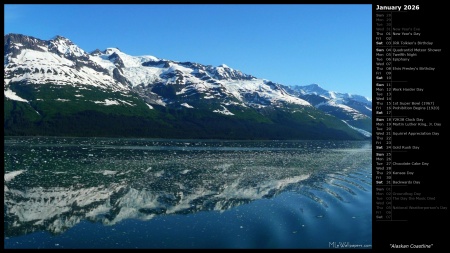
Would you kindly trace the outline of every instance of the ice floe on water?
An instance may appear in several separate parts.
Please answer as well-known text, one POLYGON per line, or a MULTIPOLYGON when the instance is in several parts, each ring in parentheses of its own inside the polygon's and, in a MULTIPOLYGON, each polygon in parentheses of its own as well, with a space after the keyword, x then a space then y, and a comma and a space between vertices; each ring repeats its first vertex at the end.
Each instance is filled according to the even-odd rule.
POLYGON ((25 172, 27 170, 17 170, 19 171, 14 171, 6 173, 4 176, 4 181, 7 182, 11 181, 15 177, 25 172))
POLYGON ((105 170, 101 171, 93 172, 95 173, 99 173, 103 175, 114 175, 118 172, 117 171, 105 170))
POLYGON ((296 192, 325 208, 333 201, 349 202, 353 195, 371 188, 371 173, 360 173, 358 169, 371 167, 371 152, 366 143, 318 141, 265 141, 255 142, 247 141, 179 140, 84 138, 40 138, 10 138, 5 140, 5 186, 8 190, 5 194, 5 234, 21 234, 44 230, 54 233, 61 233, 84 220, 110 225, 129 219, 149 220, 164 215, 182 215, 214 211, 222 212, 260 200, 273 198, 285 192, 296 192))

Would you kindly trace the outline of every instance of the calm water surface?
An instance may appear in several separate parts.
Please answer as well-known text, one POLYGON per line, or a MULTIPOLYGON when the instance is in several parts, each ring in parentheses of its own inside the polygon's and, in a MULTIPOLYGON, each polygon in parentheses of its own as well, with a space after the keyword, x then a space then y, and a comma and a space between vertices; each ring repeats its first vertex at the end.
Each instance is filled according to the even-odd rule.
POLYGON ((371 142, 323 141, 235 141, 89 138, 5 137, 4 144, 4 248, 332 248, 341 247, 372 248, 372 205, 371 142))

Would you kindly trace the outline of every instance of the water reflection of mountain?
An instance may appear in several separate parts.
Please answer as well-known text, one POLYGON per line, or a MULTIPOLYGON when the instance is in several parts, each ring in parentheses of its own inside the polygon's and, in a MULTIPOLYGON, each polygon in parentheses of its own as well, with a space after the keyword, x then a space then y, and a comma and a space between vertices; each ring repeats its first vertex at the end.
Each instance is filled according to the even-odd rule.
MULTIPOLYGON (((271 179, 257 182, 249 178, 238 178, 225 181, 221 180, 213 181, 200 181, 194 188, 192 185, 188 188, 180 182, 172 182, 171 184, 178 186, 170 189, 156 191, 145 187, 134 188, 144 182, 137 182, 130 184, 115 183, 108 185, 101 185, 97 187, 81 188, 63 188, 59 187, 49 188, 36 187, 23 190, 17 190, 5 184, 5 236, 15 236, 39 230, 46 230, 56 234, 64 231, 85 219, 96 222, 100 222, 106 225, 114 224, 124 219, 135 218, 143 220, 151 219, 157 215, 180 214, 188 214, 208 210, 222 211, 257 199, 271 197, 282 191, 289 185, 297 183, 310 177, 306 174, 278 179, 271 179)), ((152 187, 155 182, 148 182, 152 187)))
MULTIPOLYGON (((177 154, 177 162, 159 154, 154 161, 125 160, 106 158, 98 158, 95 163, 83 163, 75 160, 68 166, 67 161, 53 161, 53 167, 57 167, 60 162, 68 169, 38 170, 29 169, 12 171, 6 168, 4 192, 4 206, 5 236, 9 237, 22 235, 37 231, 48 231, 55 234, 62 233, 83 220, 101 223, 105 225, 113 225, 125 219, 133 218, 143 220, 148 220, 160 215, 189 214, 201 211, 222 211, 263 198, 270 198, 288 190, 304 193, 320 203, 319 199, 308 191, 304 191, 304 187, 320 189, 322 183, 334 184, 333 180, 345 181, 348 174, 361 167, 370 168, 371 162, 371 153, 369 149, 347 151, 343 150, 302 154, 291 152, 265 152, 251 156, 234 153, 218 154, 185 155, 177 154)), ((340 195, 327 188, 321 189, 339 199, 340 195)), ((342 184, 338 186, 351 194, 351 189, 342 184)), ((355 184, 351 180, 347 180, 347 184, 355 184)), ((365 187, 363 183, 356 187, 365 187)), ((370 178, 366 183, 370 185, 370 178)))

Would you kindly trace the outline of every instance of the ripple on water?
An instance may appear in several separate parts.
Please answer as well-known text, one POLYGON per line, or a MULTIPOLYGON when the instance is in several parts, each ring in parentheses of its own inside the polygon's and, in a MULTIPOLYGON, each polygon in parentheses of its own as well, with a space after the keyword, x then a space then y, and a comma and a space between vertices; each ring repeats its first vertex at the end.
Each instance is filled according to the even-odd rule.
POLYGON ((330 240, 352 241, 371 240, 371 176, 371 153, 350 147, 356 143, 292 141, 266 142, 181 141, 134 139, 83 139, 21 138, 5 142, 5 236, 5 247, 34 248, 80 247, 95 248, 113 247, 170 248, 327 248, 330 240))

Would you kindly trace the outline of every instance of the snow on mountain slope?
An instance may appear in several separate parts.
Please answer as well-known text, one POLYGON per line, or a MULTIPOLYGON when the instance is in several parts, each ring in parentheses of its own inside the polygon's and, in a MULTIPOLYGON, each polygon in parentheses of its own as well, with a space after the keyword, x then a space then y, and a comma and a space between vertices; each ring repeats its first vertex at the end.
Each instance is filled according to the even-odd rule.
POLYGON ((341 120, 345 123, 351 128, 359 132, 365 136, 367 137, 371 137, 372 135, 372 133, 362 129, 354 127, 344 120, 341 120))
POLYGON ((28 102, 27 100, 20 97, 13 91, 8 88, 5 90, 4 91, 4 96, 9 99, 21 102, 28 102))
POLYGON ((292 87, 293 92, 297 94, 298 97, 303 98, 311 102, 314 106, 318 108, 326 106, 334 107, 338 109, 348 113, 354 115, 354 119, 362 118, 367 117, 371 117, 372 107, 372 103, 371 99, 363 96, 346 93, 341 93, 332 91, 328 91, 315 84, 305 86, 296 86, 292 87))
POLYGON ((223 64, 217 67, 189 62, 180 62, 162 59, 150 55, 142 56, 130 56, 116 48, 108 48, 104 51, 96 50, 89 54, 71 42, 69 39, 59 36, 47 41, 23 35, 13 34, 5 35, 4 74, 5 84, 24 81, 30 83, 39 84, 54 83, 60 85, 91 85, 119 91, 139 90, 141 95, 147 97, 146 102, 156 104, 165 104, 189 102, 191 95, 201 94, 201 99, 213 99, 224 105, 232 103, 246 107, 251 106, 259 108, 267 106, 282 106, 286 104, 294 104, 304 106, 312 106, 308 102, 287 92, 280 85, 242 73, 223 64), (171 90, 175 90, 175 97, 167 97, 167 92, 171 90))
POLYGON ((224 94, 228 96, 232 96, 242 102, 245 102, 244 96, 247 94, 257 93, 262 98, 264 98, 272 103, 283 102, 309 106, 309 103, 301 99, 291 95, 282 89, 276 88, 265 80, 246 75, 223 64, 217 67, 207 66, 195 63, 187 62, 179 62, 161 59, 151 56, 131 56, 126 54, 115 48, 109 48, 103 52, 99 52, 90 55, 90 59, 109 71, 112 75, 114 68, 119 68, 123 74, 133 87, 140 85, 147 86, 157 83, 161 83, 165 85, 179 85, 183 86, 176 91, 176 95, 185 95, 192 94, 192 91, 205 94, 207 99, 218 98, 224 94))
POLYGON ((372 99, 360 95, 356 95, 347 93, 343 93, 332 91, 328 91, 324 89, 317 84, 309 84, 311 85, 301 86, 297 86, 291 87, 295 90, 299 92, 303 95, 309 95, 311 94, 318 95, 325 98, 330 99, 340 104, 344 103, 348 100, 354 100, 372 106, 372 99))
POLYGON ((45 41, 22 35, 16 35, 10 36, 6 35, 5 40, 6 48, 4 54, 4 78, 5 84, 24 81, 37 84, 53 83, 61 85, 67 84, 71 85, 86 84, 105 88, 107 87, 116 90, 123 90, 128 88, 118 82, 99 66, 90 61, 88 55, 82 50, 65 38, 58 36, 54 39, 49 41, 45 41))
POLYGON ((321 96, 325 98, 332 99, 336 101, 341 103, 345 101, 350 99, 353 100, 363 103, 368 104, 372 102, 371 98, 366 97, 359 95, 351 94, 347 93, 343 93, 332 91, 328 91, 324 89, 317 84, 309 84, 311 85, 301 86, 297 86, 291 87, 295 90, 299 92, 303 95, 312 94, 321 96))
POLYGON ((269 101, 273 104, 279 101, 295 104, 309 106, 311 104, 304 100, 297 97, 291 95, 281 88, 274 88, 267 84, 268 83, 266 80, 258 79, 253 80, 233 81, 221 81, 226 88, 228 92, 232 94, 241 101, 245 101, 243 95, 247 94, 251 94, 255 93, 260 95, 258 96, 269 101))
POLYGON ((323 106, 329 106, 336 107, 344 111, 348 114, 352 115, 352 118, 355 120, 362 118, 364 118, 368 117, 358 111, 346 105, 338 103, 338 102, 331 100, 332 101, 328 101, 325 103, 320 103, 314 106, 318 108, 319 108, 323 106))
POLYGON ((324 112, 332 115, 342 120, 350 127, 368 137, 370 137, 371 127, 372 107, 372 103, 371 99, 358 95, 354 95, 346 93, 341 93, 333 91, 328 91, 315 84, 304 86, 297 86, 286 88, 292 93, 297 95, 297 97, 304 99, 311 103, 315 107, 324 112))
POLYGON ((54 48, 61 54, 66 55, 73 55, 77 57, 80 57, 86 55, 85 51, 75 45, 69 40, 68 39, 61 36, 57 36, 49 42, 49 46, 50 50, 54 48))
POLYGON ((127 55, 116 48, 109 48, 102 52, 97 51, 97 53, 89 55, 89 59, 104 68, 108 70, 110 75, 113 76, 114 69, 119 68, 123 71, 124 76, 130 81, 133 86, 140 84, 146 84, 154 82, 158 80, 158 76, 163 72, 160 68, 145 68, 141 65, 145 62, 152 61, 158 61, 159 59, 153 56, 139 56, 135 57, 127 55))

